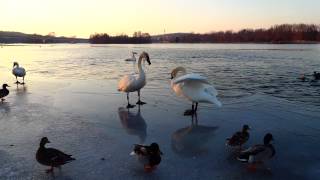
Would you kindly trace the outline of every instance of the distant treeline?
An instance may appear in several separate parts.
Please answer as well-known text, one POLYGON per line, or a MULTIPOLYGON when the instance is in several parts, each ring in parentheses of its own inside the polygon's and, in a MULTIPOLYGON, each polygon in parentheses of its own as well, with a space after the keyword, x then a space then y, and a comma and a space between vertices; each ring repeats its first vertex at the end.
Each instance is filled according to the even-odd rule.
POLYGON ((55 35, 54 34, 44 35, 46 36, 35 34, 26 34, 18 32, 12 32, 4 31, 0 31, 0 43, 38 43, 36 44, 43 43, 84 43, 88 42, 88 40, 74 37, 55 37, 55 35))
POLYGON ((155 42, 159 42, 182 43, 320 43, 320 26, 313 24, 283 24, 281 25, 276 25, 268 29, 244 29, 237 32, 229 31, 222 31, 203 34, 188 33, 168 36, 164 35, 152 40, 155 42))
POLYGON ((108 34, 104 33, 100 33, 92 34, 89 39, 89 42, 95 44, 139 44, 152 43, 151 38, 151 36, 147 33, 135 32, 133 36, 131 37, 130 37, 127 35, 109 36, 108 34))

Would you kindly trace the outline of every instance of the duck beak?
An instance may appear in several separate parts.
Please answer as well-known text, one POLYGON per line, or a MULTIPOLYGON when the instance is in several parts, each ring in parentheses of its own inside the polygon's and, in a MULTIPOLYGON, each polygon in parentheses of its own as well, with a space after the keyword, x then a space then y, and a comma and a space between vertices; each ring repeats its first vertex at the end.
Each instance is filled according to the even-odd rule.
POLYGON ((47 143, 51 143, 48 139, 47 143))

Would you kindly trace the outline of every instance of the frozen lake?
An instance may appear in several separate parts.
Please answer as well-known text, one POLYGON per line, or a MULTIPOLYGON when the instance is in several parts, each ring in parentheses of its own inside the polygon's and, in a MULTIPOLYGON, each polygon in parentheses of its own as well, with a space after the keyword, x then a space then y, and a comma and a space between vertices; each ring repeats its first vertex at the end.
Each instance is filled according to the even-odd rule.
MULTIPOLYGON (((238 179, 316 179, 320 174, 320 84, 308 81, 302 82, 297 79, 303 73, 310 74, 314 71, 320 71, 320 45, 197 44, 108 45, 63 45, 37 45, 3 46, 0 50, 0 84, 7 82, 11 87, 6 102, 0 105, 0 179, 238 179), (191 117, 183 116, 183 111, 191 107, 189 102, 174 95, 170 88, 170 71, 177 66, 183 66, 190 72, 200 73, 208 77, 220 93, 218 97, 224 105, 220 108, 205 104, 200 104, 197 120, 199 125, 191 125, 191 117), (275 139, 274 144, 277 152, 276 157, 265 165, 272 170, 260 169, 255 172, 248 172, 245 164, 238 162, 231 151, 225 147, 225 139, 233 133, 241 128, 243 124, 248 124, 252 127, 250 139, 246 146, 261 143, 264 133, 271 132, 275 139), (117 91, 117 82, 122 75, 133 72, 133 63, 123 61, 130 56, 131 51, 146 51, 150 54, 152 65, 146 66, 148 83, 142 91, 142 99, 148 104, 126 111, 126 95, 117 91), (64 166, 61 172, 57 171, 54 176, 44 173, 46 168, 35 161, 35 153, 42 136, 47 136, 51 142, 48 146, 55 147, 73 155, 77 160, 64 166), (158 142, 164 154, 160 166, 152 173, 145 173, 137 160, 129 155, 135 143, 147 143, 158 142), (13 84, 15 79, 11 72, 13 61, 17 61, 27 69, 26 85, 17 87, 13 84)), ((131 93, 132 103, 137 101, 137 93, 131 93)))

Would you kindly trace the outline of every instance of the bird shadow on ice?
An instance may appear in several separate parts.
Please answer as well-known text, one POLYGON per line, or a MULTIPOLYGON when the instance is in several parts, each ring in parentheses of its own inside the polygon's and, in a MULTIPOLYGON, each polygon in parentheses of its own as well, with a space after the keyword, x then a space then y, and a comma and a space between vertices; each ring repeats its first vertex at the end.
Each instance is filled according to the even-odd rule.
POLYGON ((174 152, 184 157, 190 157, 206 155, 208 154, 208 142, 213 138, 214 138, 215 131, 220 127, 216 126, 209 126, 199 125, 197 116, 196 114, 192 116, 191 125, 188 126, 177 130, 172 134, 171 139, 171 147, 174 152))
POLYGON ((129 135, 137 136, 138 137, 140 142, 138 143, 144 143, 146 139, 147 135, 147 125, 142 115, 141 116, 140 104, 138 107, 138 111, 136 112, 132 112, 128 109, 124 107, 119 107, 118 110, 119 118, 123 128, 124 128, 129 135))
POLYGON ((9 114, 11 110, 10 103, 8 102, 3 102, 1 103, 0 101, 0 117, 9 115, 9 114))

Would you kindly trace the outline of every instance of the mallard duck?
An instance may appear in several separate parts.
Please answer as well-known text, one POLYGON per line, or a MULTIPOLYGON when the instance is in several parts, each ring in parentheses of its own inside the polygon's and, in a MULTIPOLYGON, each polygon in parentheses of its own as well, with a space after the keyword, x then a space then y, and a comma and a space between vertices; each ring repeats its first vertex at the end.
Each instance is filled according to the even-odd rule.
POLYGON ((160 150, 159 145, 156 143, 151 143, 150 146, 135 144, 133 152, 130 153, 130 155, 137 155, 139 159, 139 161, 143 163, 145 171, 150 172, 152 171, 160 164, 161 160, 161 155, 163 154, 160 150))
POLYGON ((249 137, 250 136, 248 130, 249 132, 250 128, 248 125, 243 125, 242 131, 239 131, 235 133, 229 138, 227 138, 226 143, 226 145, 231 147, 235 147, 239 146, 241 150, 242 145, 248 141, 249 137))
POLYGON ((271 143, 271 142, 273 139, 273 138, 272 134, 268 133, 267 133, 264 138, 264 144, 261 144, 255 145, 241 152, 237 159, 242 162, 250 163, 254 167, 251 167, 255 169, 255 165, 259 163, 263 163, 265 161, 274 157, 275 153, 276 153, 275 149, 271 143))
POLYGON ((47 173, 52 172, 53 172, 54 168, 54 167, 61 168, 61 165, 63 165, 70 162, 71 161, 75 160, 72 156, 64 153, 59 150, 52 148, 46 148, 45 145, 50 142, 47 137, 43 137, 40 142, 40 145, 38 150, 37 151, 36 155, 36 159, 40 164, 51 167, 50 169, 46 170, 47 173))
POLYGON ((13 68, 12 72, 14 76, 15 76, 17 81, 16 80, 16 84, 20 84, 20 82, 18 81, 18 77, 22 77, 23 78, 23 82, 21 84, 25 84, 24 82, 24 78, 26 74, 26 72, 24 68, 19 66, 19 63, 18 62, 14 62, 13 64, 13 68))
POLYGON ((2 103, 5 99, 3 98, 7 96, 8 94, 9 96, 9 90, 6 88, 11 86, 7 85, 8 84, 3 84, 2 88, 3 86, 3 89, 0 89, 0 98, 2 103))

